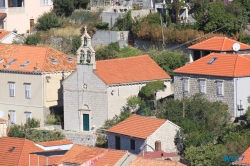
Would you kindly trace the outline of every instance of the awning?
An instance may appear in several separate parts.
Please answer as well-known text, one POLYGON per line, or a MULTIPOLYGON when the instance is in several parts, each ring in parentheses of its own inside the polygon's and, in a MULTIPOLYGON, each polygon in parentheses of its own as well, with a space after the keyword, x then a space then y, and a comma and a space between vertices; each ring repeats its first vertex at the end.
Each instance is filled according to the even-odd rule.
POLYGON ((0 13, 0 19, 4 19, 7 15, 6 13, 0 13))

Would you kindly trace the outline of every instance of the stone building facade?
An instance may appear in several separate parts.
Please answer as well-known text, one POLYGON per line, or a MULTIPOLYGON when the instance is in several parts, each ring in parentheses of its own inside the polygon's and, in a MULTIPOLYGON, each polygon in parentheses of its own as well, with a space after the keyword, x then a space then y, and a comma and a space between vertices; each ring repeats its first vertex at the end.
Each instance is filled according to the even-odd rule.
POLYGON ((202 93, 200 90, 200 80, 206 80, 206 93, 203 93, 205 97, 206 98, 210 101, 214 102, 217 101, 221 101, 229 106, 228 110, 231 116, 234 116, 234 79, 229 77, 220 77, 212 76, 200 75, 180 74, 176 73, 174 76, 174 98, 182 100, 184 96, 185 97, 190 97, 198 93, 202 93), (224 85, 223 86, 224 92, 222 96, 217 94, 217 81, 223 81, 224 85), (189 81, 189 91, 183 93, 184 89, 183 86, 183 78, 187 78, 189 81))
POLYGON ((115 115, 119 115, 126 103, 127 98, 133 95, 138 95, 141 87, 146 85, 146 83, 158 80, 162 80, 166 86, 165 90, 157 93, 157 98, 162 98, 171 95, 171 80, 168 74, 164 71, 147 55, 125 58, 107 60, 95 61, 95 52, 91 45, 91 37, 85 32, 82 37, 82 46, 78 49, 77 64, 77 70, 63 81, 64 101, 64 130, 85 131, 95 130, 104 124, 105 120, 113 118, 115 115))
POLYGON ((145 153, 155 151, 157 147, 156 141, 160 142, 162 151, 170 153, 178 153, 182 146, 180 141, 175 142, 175 140, 180 138, 179 131, 180 133, 180 127, 168 120, 159 119, 151 117, 142 117, 137 115, 133 115, 133 116, 127 119, 118 125, 113 127, 107 131, 108 139, 108 148, 113 149, 117 149, 117 136, 120 140, 120 149, 129 151, 131 153, 138 154, 144 151, 145 153), (150 124, 155 124, 158 120, 163 122, 153 127, 152 126, 148 127, 140 128, 146 123, 150 124), (138 124, 136 127, 135 125, 132 132, 131 130, 131 124, 138 124), (131 141, 134 141, 133 146, 131 145, 131 141), (134 131, 138 132, 138 134, 133 132, 134 131))

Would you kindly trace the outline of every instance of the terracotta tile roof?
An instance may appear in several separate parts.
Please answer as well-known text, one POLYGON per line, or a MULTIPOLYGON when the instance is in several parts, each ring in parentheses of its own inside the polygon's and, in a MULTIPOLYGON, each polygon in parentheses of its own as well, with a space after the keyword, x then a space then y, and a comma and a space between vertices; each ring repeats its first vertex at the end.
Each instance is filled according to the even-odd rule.
POLYGON ((124 83, 135 82, 144 81, 155 80, 166 79, 170 79, 170 77, 162 68, 157 65, 155 61, 151 59, 148 55, 140 55, 142 56, 137 56, 125 58, 106 60, 97 61, 96 64, 96 69, 95 73, 107 84, 113 84, 124 83))
POLYGON ((36 70, 33 68, 37 67, 39 68, 38 72, 50 72, 57 71, 72 70, 76 70, 76 58, 72 57, 69 56, 54 49, 49 47, 35 46, 26 46, 16 45, 4 44, 0 44, 0 59, 3 59, 2 63, 0 60, 0 70, 1 70, 5 69, 3 65, 7 65, 9 67, 5 70, 19 71, 26 72, 33 72, 36 70), (29 64, 27 64, 24 68, 19 66, 23 64, 29 60, 29 64), (13 60, 13 59, 17 59, 15 62, 10 65, 7 64, 13 60), (52 60, 53 58, 56 62, 57 63, 53 64, 52 60), (72 62, 68 61, 68 58, 72 58, 72 62))
POLYGON ((106 149, 93 147, 89 147, 80 145, 74 144, 70 150, 63 156, 62 162, 66 163, 79 164, 83 164, 87 162, 97 162, 99 158, 100 158, 105 155, 105 154, 108 150, 106 149))
POLYGON ((12 33, 10 31, 0 30, 0 40, 10 33, 12 33))
POLYGON ((5 13, 0 13, 0 19, 2 19, 6 17, 8 15, 5 13))
POLYGON ((233 51, 232 47, 234 43, 239 43, 240 45, 240 50, 250 50, 250 46, 248 45, 226 37, 213 37, 209 39, 199 43, 193 45, 189 47, 188 48, 192 50, 203 50, 220 51, 233 51))
POLYGON ((72 141, 68 139, 65 139, 63 140, 50 141, 46 142, 40 142, 37 144, 44 146, 44 147, 53 146, 57 146, 61 145, 72 144, 72 141))
POLYGON ((94 165, 97 166, 112 166, 116 164, 116 163, 126 154, 128 153, 126 151, 116 150, 110 150, 94 165))
POLYGON ((233 165, 236 164, 234 165, 239 165, 237 164, 242 165, 240 164, 244 165, 247 164, 245 165, 249 165, 250 163, 250 147, 248 147, 248 149, 240 156, 239 161, 235 161, 233 165), (243 160, 242 161, 242 156, 244 156, 243 160))
POLYGON ((110 132, 125 135, 138 138, 145 139, 158 129, 158 128, 166 122, 166 120, 164 119, 153 118, 135 115, 132 115, 132 116, 114 126, 107 130, 107 132, 110 132), (145 127, 146 126, 148 127, 145 127))
POLYGON ((128 166, 185 166, 185 165, 179 162, 167 160, 152 159, 140 157, 137 157, 136 159, 131 162, 128 166))
MULTIPOLYGON (((163 157, 166 158, 173 157, 177 157, 180 155, 173 153, 167 153, 163 151, 159 150, 160 151, 149 152, 145 153, 144 156, 146 158, 159 158, 163 157)), ((142 157, 142 154, 138 155, 138 156, 142 157)))
MULTIPOLYGON (((29 161, 29 153, 34 152, 39 152, 43 151, 43 150, 36 146, 32 141, 25 139, 9 137, 3 137, 1 138, 0 139, 0 164, 1 166, 5 165, 14 166, 27 166, 29 161)), ((31 165, 36 165, 37 159, 35 158, 31 158, 30 161, 31 165)))
POLYGON ((174 73, 197 74, 202 75, 223 76, 232 77, 250 76, 250 67, 249 69, 250 63, 250 59, 244 56, 235 54, 225 54, 213 53, 184 66, 174 70, 174 73), (208 64, 213 58, 217 58, 212 64, 208 64))
POLYGON ((0 123, 5 123, 7 120, 0 118, 0 123))

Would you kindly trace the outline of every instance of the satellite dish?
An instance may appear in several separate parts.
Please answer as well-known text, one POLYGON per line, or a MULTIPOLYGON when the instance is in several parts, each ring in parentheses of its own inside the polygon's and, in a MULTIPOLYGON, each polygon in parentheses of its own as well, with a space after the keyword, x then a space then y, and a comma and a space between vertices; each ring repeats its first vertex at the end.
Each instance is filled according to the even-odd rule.
POLYGON ((234 43, 233 46, 233 50, 236 52, 240 50, 240 44, 238 43, 234 43))
POLYGON ((0 117, 1 119, 4 115, 4 113, 1 109, 0 111, 0 117))

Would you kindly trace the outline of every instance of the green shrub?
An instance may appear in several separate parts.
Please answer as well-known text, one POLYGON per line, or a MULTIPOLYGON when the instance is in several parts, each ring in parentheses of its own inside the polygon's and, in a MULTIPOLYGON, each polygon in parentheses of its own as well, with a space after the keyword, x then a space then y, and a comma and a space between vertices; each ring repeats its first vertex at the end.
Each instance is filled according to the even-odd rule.
POLYGON ((103 22, 99 22, 95 24, 96 28, 100 30, 108 30, 109 28, 109 23, 103 22))
POLYGON ((27 37, 25 41, 25 44, 28 45, 37 45, 41 40, 41 38, 39 34, 34 34, 27 36, 27 37))
POLYGON ((35 28, 39 31, 46 31, 52 28, 58 28, 63 26, 64 21, 54 13, 52 12, 49 12, 45 13, 38 18, 37 23, 35 26, 35 28))
POLYGON ((49 141, 60 140, 64 139, 64 136, 62 132, 58 131, 43 130, 29 129, 28 131, 27 129, 26 135, 26 139, 33 140, 31 141, 38 142, 44 142, 49 141))
POLYGON ((9 129, 8 136, 10 137, 25 138, 25 126, 21 125, 13 125, 11 126, 10 127, 10 131, 9 129))
POLYGON ((31 128, 35 128, 40 127, 40 120, 39 120, 35 118, 31 118, 33 119, 28 119, 27 124, 26 122, 25 127, 31 128))
POLYGON ((78 50, 81 45, 81 40, 80 36, 74 36, 72 39, 72 48, 71 53, 75 55, 76 55, 77 50, 78 50))
POLYGON ((56 114, 52 113, 48 115, 47 114, 46 124, 56 124, 57 120, 55 115, 56 114))

